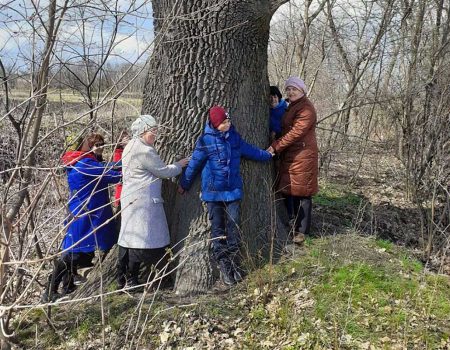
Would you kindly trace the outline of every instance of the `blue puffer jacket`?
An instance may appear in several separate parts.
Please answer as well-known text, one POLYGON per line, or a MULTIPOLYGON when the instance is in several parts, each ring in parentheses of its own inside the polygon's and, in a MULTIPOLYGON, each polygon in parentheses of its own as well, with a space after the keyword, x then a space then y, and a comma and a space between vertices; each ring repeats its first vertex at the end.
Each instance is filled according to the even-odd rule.
POLYGON ((203 201, 223 201, 228 202, 241 199, 243 194, 243 183, 240 174, 240 156, 257 161, 267 161, 271 158, 271 154, 245 142, 232 126, 228 132, 222 132, 212 127, 207 123, 203 134, 198 140, 191 159, 181 179, 180 185, 184 190, 189 190, 197 173, 202 169, 202 192, 201 197, 203 201))
POLYGON ((277 106, 273 108, 270 108, 269 130, 270 132, 274 132, 278 135, 279 133, 281 137, 281 134, 282 130, 281 121, 284 114, 288 106, 287 102, 283 99, 281 99, 277 106))
POLYGON ((108 190, 108 186, 119 182, 121 178, 120 172, 113 170, 104 163, 99 162, 91 157, 82 158, 68 164, 67 159, 71 157, 66 154, 63 158, 67 167, 68 182, 70 191, 70 196, 68 205, 71 215, 68 221, 70 222, 64 239, 62 248, 65 250, 75 244, 68 252, 94 252, 97 248, 104 251, 109 249, 117 242, 118 234, 114 219, 101 227, 102 228, 95 229, 103 224, 113 216, 108 190), (81 240, 78 244, 75 243, 81 240))

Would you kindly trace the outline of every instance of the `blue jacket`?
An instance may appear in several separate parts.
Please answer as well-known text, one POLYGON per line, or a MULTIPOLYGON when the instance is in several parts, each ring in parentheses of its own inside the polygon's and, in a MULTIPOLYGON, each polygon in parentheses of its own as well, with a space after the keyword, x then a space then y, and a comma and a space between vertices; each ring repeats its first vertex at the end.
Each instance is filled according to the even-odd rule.
POLYGON ((104 250, 108 250, 117 242, 118 234, 114 220, 112 220, 100 228, 96 230, 95 229, 103 224, 113 216, 109 195, 108 186, 119 182, 121 178, 120 172, 113 170, 105 164, 90 158, 83 158, 67 167, 68 183, 70 192, 70 196, 68 205, 71 214, 68 220, 69 224, 62 246, 64 250, 70 247, 80 240, 83 240, 67 251, 70 252, 92 252, 97 249, 104 250), (89 235, 85 240, 81 239, 89 235), (91 233, 95 230, 94 234, 91 233))
POLYGON ((243 194, 243 183, 240 174, 240 156, 257 161, 267 161, 271 158, 271 154, 245 142, 232 126, 228 132, 222 132, 212 127, 207 123, 203 134, 197 142, 191 159, 181 179, 180 185, 184 190, 189 190, 197 173, 202 169, 202 191, 201 196, 202 200, 207 202, 214 201, 223 201, 228 202, 241 199, 243 194))
POLYGON ((277 134, 281 134, 282 130, 281 121, 284 114, 288 106, 287 102, 283 99, 281 99, 279 103, 276 107, 270 109, 269 128, 270 132, 274 132, 277 134))

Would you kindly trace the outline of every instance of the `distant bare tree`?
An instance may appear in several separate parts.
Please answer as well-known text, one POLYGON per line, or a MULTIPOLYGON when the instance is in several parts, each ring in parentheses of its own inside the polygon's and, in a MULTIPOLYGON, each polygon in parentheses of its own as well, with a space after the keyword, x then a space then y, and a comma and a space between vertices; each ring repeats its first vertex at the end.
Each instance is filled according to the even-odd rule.
POLYGON ((279 85, 288 77, 292 75, 302 76, 306 80, 313 78, 317 69, 320 64, 320 60, 317 60, 317 50, 313 49, 313 59, 309 56, 312 44, 315 45, 320 44, 321 36, 313 26, 313 22, 319 18, 323 11, 326 1, 322 0, 316 2, 312 0, 309 0, 301 4, 294 2, 290 2, 284 6, 284 10, 277 13, 273 20, 271 27, 269 51, 269 57, 270 61, 269 70, 269 74, 274 84, 279 85), (308 67, 312 71, 307 71, 308 67))
MULTIPOLYGON (((16 167, 13 171, 2 195, 0 223, 2 229, 0 253, 0 303, 3 305, 10 294, 6 293, 9 285, 15 280, 8 277, 7 263, 9 262, 11 253, 10 247, 14 224, 25 201, 30 198, 29 188, 33 179, 32 168, 36 165, 35 148, 39 139, 39 133, 47 101, 47 94, 50 62, 55 42, 55 37, 59 31, 69 1, 64 2, 62 6, 57 9, 57 1, 49 1, 47 22, 43 27, 45 31, 45 44, 41 61, 35 76, 35 87, 32 92, 34 100, 30 105, 29 121, 27 127, 22 131, 21 124, 18 129, 20 145, 16 160, 16 167), (15 183, 19 183, 12 202, 9 199, 9 192, 15 183)), ((6 342, 10 312, 1 316, 2 343, 6 342)), ((9 117, 11 112, 7 103, 7 108, 6 112, 9 117)), ((18 123, 11 117, 12 124, 16 127, 18 123)))
POLYGON ((444 246, 448 243, 449 235, 448 188, 450 168, 446 154, 450 140, 450 93, 449 88, 450 76, 447 70, 450 54, 450 19, 448 9, 449 3, 442 1, 432 4, 425 1, 418 1, 414 9, 410 7, 403 8, 402 19, 399 25, 399 31, 402 36, 403 55, 396 55, 406 68, 401 87, 402 94, 398 104, 393 105, 391 112, 392 117, 399 125, 401 129, 399 140, 399 154, 406 168, 406 189, 409 196, 421 210, 422 226, 419 231, 421 233, 425 251, 428 258, 432 250, 434 239, 437 235, 444 246), (430 213, 430 200, 433 208, 430 213))
POLYGON ((357 3, 345 1, 328 1, 315 3, 294 1, 284 7, 281 14, 274 17, 273 30, 269 47, 270 56, 269 69, 273 82, 279 84, 290 74, 301 74, 314 89, 311 94, 318 108, 322 174, 326 175, 332 159, 348 145, 358 142, 359 166, 352 169, 353 180, 358 172, 366 150, 373 142, 392 143, 399 145, 397 155, 405 166, 405 188, 408 196, 422 212, 421 240, 428 255, 437 236, 442 237, 437 241, 448 242, 448 227, 443 223, 448 222, 448 209, 443 211, 449 199, 445 183, 448 179, 448 161, 442 158, 449 141, 448 85, 450 77, 444 68, 449 62, 449 2, 445 0, 434 2, 423 1, 402 3, 387 1, 357 3), (311 7, 314 21, 306 21, 307 16, 297 9, 311 7), (304 69, 320 65, 318 69, 304 69), (435 209, 430 211, 430 202, 435 209), (318 73, 311 76, 311 71, 318 73))

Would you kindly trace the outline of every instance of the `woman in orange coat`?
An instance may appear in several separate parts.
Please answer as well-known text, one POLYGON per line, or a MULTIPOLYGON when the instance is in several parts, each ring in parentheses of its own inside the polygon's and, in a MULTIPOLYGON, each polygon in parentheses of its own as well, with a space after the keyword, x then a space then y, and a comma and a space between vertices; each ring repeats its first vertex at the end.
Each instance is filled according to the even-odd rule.
POLYGON ((318 148, 316 139, 315 128, 317 118, 314 106, 306 96, 307 90, 305 83, 299 77, 290 77, 285 84, 285 90, 290 103, 282 119, 282 136, 271 144, 268 151, 280 155, 281 159, 278 188, 284 195, 293 196, 295 220, 293 242, 300 244, 310 232, 311 220, 312 196, 318 192, 318 148))

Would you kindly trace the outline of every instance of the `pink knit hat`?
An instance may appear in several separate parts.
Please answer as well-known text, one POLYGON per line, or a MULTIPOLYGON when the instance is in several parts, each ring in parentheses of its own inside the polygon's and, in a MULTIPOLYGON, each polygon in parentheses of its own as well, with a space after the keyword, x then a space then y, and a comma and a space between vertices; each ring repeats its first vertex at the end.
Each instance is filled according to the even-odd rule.
POLYGON ((297 77, 293 76, 287 79, 285 83, 285 89, 289 86, 294 87, 300 90, 303 90, 304 94, 307 94, 307 88, 303 80, 297 77))

